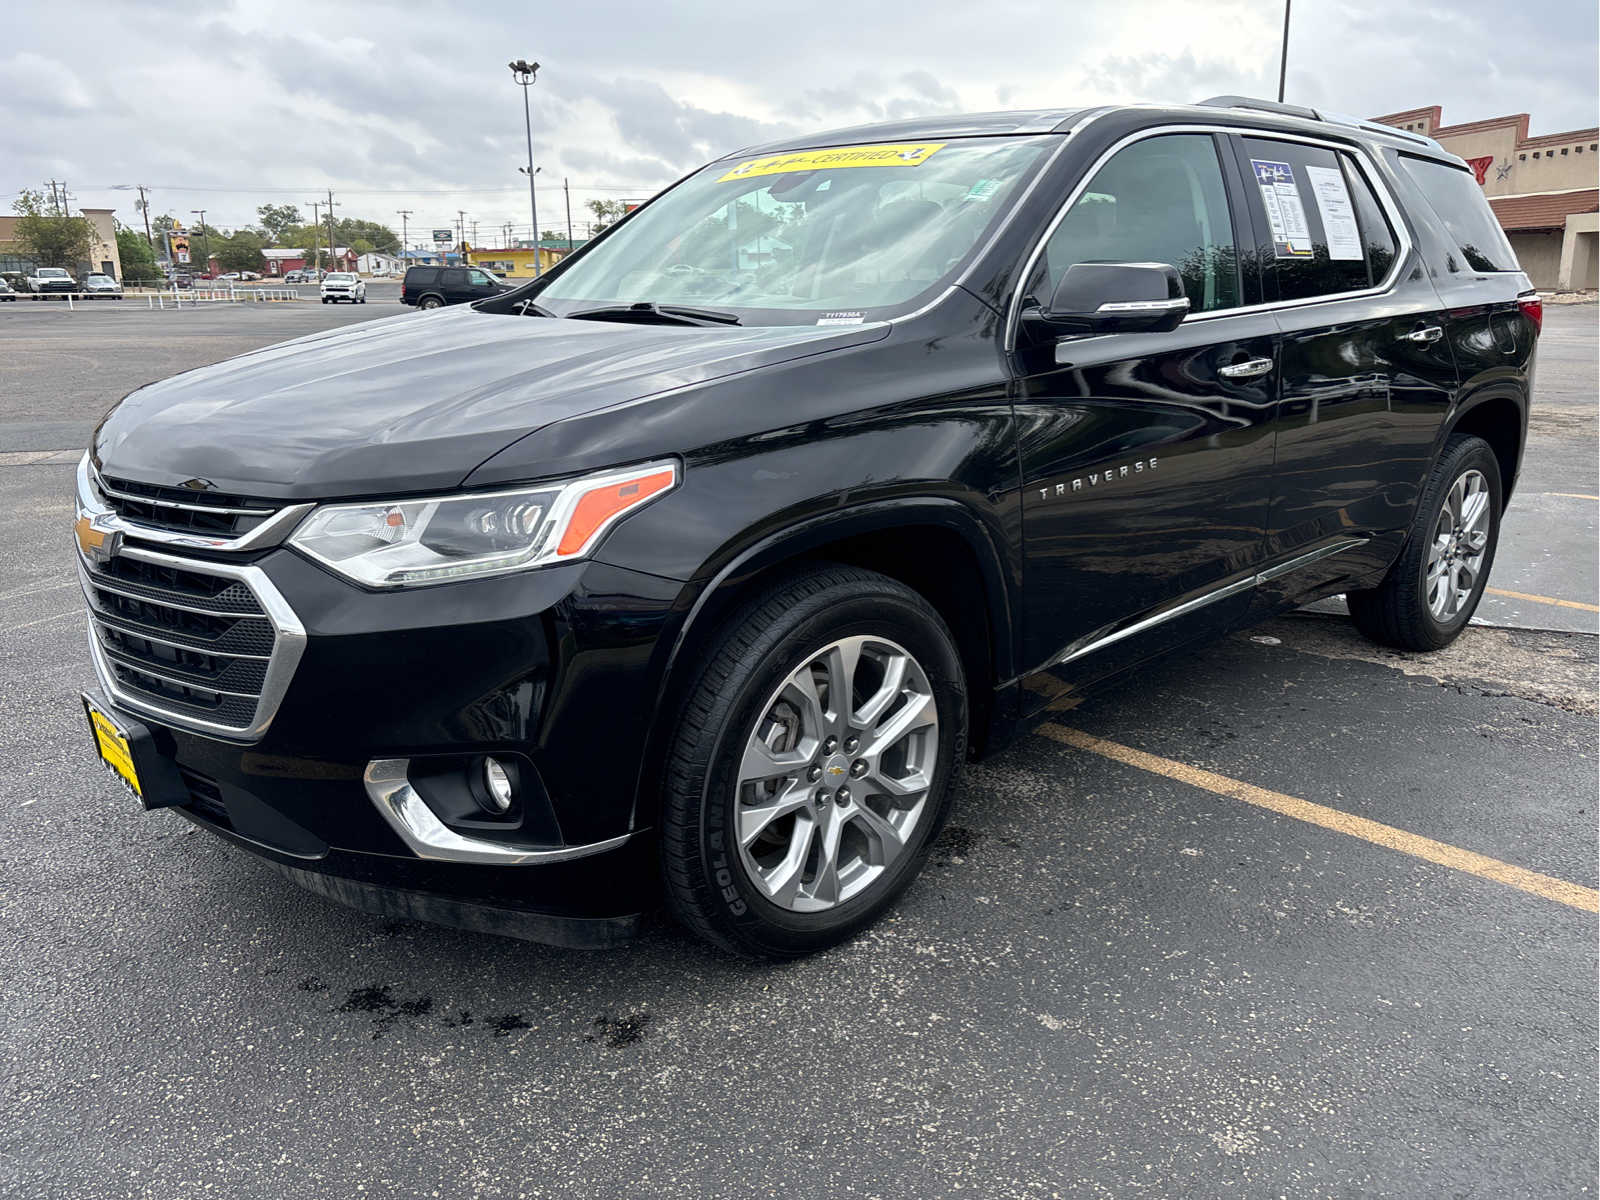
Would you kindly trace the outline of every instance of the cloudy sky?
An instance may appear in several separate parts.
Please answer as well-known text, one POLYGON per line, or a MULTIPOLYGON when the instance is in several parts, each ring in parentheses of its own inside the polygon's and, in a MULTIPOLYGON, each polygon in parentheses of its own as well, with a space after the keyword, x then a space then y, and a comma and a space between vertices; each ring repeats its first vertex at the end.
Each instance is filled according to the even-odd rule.
MULTIPOLYGON (((1283 0, 983 0, 819 0, 782 4, 661 0, 558 5, 520 0, 480 0, 471 4, 281 0, 21 0, 9 7, 0 49, 0 212, 22 188, 65 179, 78 205, 115 207, 123 220, 136 221, 129 184, 151 185, 153 213, 208 209, 208 221, 227 228, 252 221, 261 202, 305 202, 333 187, 341 215, 393 222, 408 207, 411 231, 450 224, 463 208, 485 243, 508 221, 525 237, 528 221, 522 101, 505 63, 522 55, 544 64, 532 92, 541 227, 562 225, 560 179, 570 178, 575 217, 586 199, 644 196, 709 158, 784 134, 921 114, 1142 100, 1188 101, 1223 92, 1271 96, 1276 87, 1283 0)), ((1527 110, 1535 134, 1597 124, 1597 16, 1595 0, 1474 0, 1398 5, 1392 0, 1295 0, 1287 100, 1368 116, 1439 102, 1451 123, 1527 110)))

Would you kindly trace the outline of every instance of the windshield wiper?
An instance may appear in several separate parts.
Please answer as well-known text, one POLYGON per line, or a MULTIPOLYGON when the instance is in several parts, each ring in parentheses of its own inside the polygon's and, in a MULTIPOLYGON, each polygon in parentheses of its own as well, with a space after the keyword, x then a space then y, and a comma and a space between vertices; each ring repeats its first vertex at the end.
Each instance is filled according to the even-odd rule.
POLYGON ((569 319, 610 320, 626 322, 692 325, 696 326, 737 325, 741 323, 736 315, 720 311, 675 305, 660 305, 650 302, 640 302, 635 304, 598 307, 568 314, 569 319))
POLYGON ((529 299, 517 302, 514 306, 521 315, 529 315, 547 318, 557 318, 558 314, 541 306, 533 300, 529 299))

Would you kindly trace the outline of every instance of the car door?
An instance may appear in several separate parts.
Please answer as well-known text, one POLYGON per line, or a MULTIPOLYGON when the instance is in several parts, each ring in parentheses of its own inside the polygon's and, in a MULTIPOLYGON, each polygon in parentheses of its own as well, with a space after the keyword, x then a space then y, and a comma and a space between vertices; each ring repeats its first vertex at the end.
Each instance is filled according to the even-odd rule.
POLYGON ((498 294, 500 290, 490 275, 485 271, 474 268, 468 268, 466 272, 467 278, 467 291, 471 300, 481 299, 498 294))
POLYGON ((1343 580, 1365 576, 1392 559, 1417 503, 1431 438, 1413 436, 1422 425, 1437 427, 1456 385, 1455 367, 1442 331, 1441 301, 1414 254, 1399 208, 1384 205, 1377 167, 1354 147, 1264 134, 1233 138, 1261 260, 1263 284, 1282 334, 1276 433, 1277 468, 1267 547, 1270 577, 1257 602, 1270 608, 1334 589, 1343 580))
POLYGON ((1177 267, 1192 308, 1174 331, 1067 337, 1050 346, 1018 345, 1013 389, 1021 467, 1023 572, 1022 661, 1035 667, 1023 685, 1036 698, 1054 695, 1186 640, 1222 630, 1242 615, 1262 551, 1272 485, 1276 325, 1262 307, 1253 263, 1238 253, 1241 187, 1218 135, 1154 130, 1111 154, 1070 197, 1027 275, 1029 296, 1048 296, 1069 264, 1088 261, 1156 262, 1177 267))

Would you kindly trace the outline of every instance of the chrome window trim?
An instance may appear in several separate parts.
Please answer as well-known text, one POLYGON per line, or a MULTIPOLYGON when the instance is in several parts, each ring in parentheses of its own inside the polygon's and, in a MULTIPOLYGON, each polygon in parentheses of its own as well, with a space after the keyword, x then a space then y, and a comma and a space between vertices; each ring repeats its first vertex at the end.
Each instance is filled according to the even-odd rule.
POLYGON ((1045 668, 1063 665, 1197 610, 1252 589, 1291 573, 1322 559, 1369 542, 1369 537, 1344 537, 1273 566, 1264 568, 1205 593, 1106 633, 1090 634, 1087 639, 1071 643, 1047 664, 1045 668))
POLYGON ((363 771, 363 784, 368 796, 383 818, 419 859, 509 866, 550 864, 585 857, 619 847, 632 838, 633 832, 598 842, 549 848, 494 841, 465 835, 447 827, 408 782, 409 759, 373 759, 363 771))
MULTIPOLYGON (((187 547, 223 552, 240 552, 276 545, 316 506, 310 502, 291 504, 279 509, 256 527, 236 538, 207 537, 201 534, 165 530, 131 521, 117 514, 103 499, 108 494, 140 503, 163 504, 159 501, 114 491, 105 487, 86 451, 79 463, 76 482, 78 517, 88 517, 96 531, 121 533, 124 537, 168 546, 187 547)), ((202 506, 191 506, 198 510, 222 513, 257 513, 261 511, 202 506)), ((164 502, 173 507, 190 507, 171 502, 164 502)))
MULTIPOLYGON (((1093 179, 1110 158, 1128 146, 1148 138, 1181 133, 1220 134, 1308 144, 1352 155, 1363 178, 1371 186, 1392 227, 1398 244, 1391 269, 1381 282, 1366 288, 1292 300, 1282 300, 1188 314, 1183 324, 1235 315, 1278 310, 1380 295, 1391 291, 1401 277, 1414 248, 1408 226, 1367 147, 1363 143, 1241 125, 1176 123, 1152 126, 1129 134, 1106 149, 1083 173, 1023 261, 1022 270, 1014 277, 1012 294, 1007 306, 1003 346, 1009 352, 1016 350, 1023 290, 1051 236, 1093 179)), ((1233 170, 1228 162, 1218 163, 1224 173, 1233 170)))
MULTIPOLYGON (((170 726, 233 742, 257 742, 265 734, 280 706, 306 647, 307 637, 303 624, 263 570, 255 566, 184 558, 126 544, 117 552, 122 556, 157 565, 233 578, 251 589, 277 636, 257 700, 253 721, 247 726, 228 725, 173 711, 124 689, 109 667, 95 630, 94 606, 86 590, 84 599, 89 608, 88 638, 97 679, 113 702, 133 714, 150 717, 170 726)), ((176 680, 183 685, 220 694, 243 695, 214 689, 192 680, 176 680)), ((90 577, 79 555, 80 578, 86 582, 90 577)), ((220 614, 212 610, 196 610, 210 615, 257 616, 253 614, 220 614)), ((142 667, 134 668, 158 678, 163 676, 142 667)), ((150 603, 167 604, 141 596, 150 603)))

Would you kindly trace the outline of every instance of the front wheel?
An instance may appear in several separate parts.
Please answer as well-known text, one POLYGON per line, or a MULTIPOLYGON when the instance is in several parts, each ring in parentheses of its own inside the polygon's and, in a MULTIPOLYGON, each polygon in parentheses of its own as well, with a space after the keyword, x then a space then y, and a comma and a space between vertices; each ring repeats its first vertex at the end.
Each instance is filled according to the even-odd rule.
POLYGON ((1403 553, 1378 587, 1347 593, 1347 605, 1357 629, 1374 642, 1408 650, 1433 652, 1451 644, 1467 625, 1481 599, 1496 553, 1502 506, 1502 487, 1498 461, 1487 443, 1476 436, 1454 435, 1449 439, 1426 485, 1403 553))
POLYGON ((966 686, 958 653, 943 620, 921 596, 889 577, 854 567, 824 566, 790 577, 732 617, 687 698, 668 757, 661 820, 663 878, 671 911, 692 931, 729 951, 766 958, 796 957, 847 938, 875 920, 916 877, 949 811, 952 779, 966 748, 966 686))

